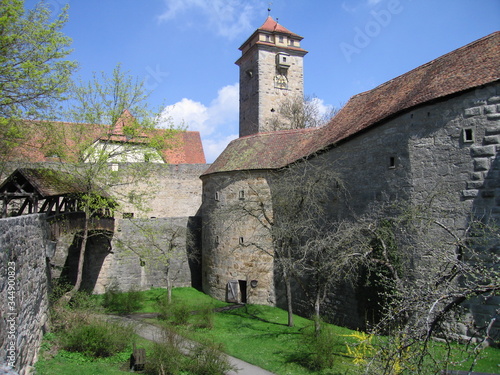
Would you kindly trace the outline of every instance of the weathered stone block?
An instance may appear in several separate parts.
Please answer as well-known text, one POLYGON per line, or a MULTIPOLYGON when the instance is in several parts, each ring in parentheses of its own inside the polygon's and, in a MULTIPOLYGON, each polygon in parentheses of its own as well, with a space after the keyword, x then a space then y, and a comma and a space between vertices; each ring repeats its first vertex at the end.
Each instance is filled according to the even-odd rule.
POLYGON ((500 96, 494 96, 490 98, 489 98, 487 102, 490 104, 495 103, 500 103, 500 96))
POLYGON ((465 198, 474 198, 478 196, 479 192, 479 190, 475 189, 472 189, 468 190, 463 190, 462 192, 462 196, 465 198))
POLYGON ((470 149, 472 158, 473 157, 477 157, 494 156, 496 152, 495 146, 491 145, 487 145, 489 146, 472 146, 470 149))
POLYGON ((481 113, 481 107, 474 107, 472 108, 468 108, 464 110, 464 114, 466 117, 470 117, 478 115, 482 114, 481 113))
POLYGON ((477 171, 485 171, 489 169, 490 165, 490 163, 489 158, 476 158, 474 161, 474 170, 477 171))
POLYGON ((499 144, 500 142, 500 135, 492 135, 488 136, 485 136, 483 139, 484 144, 489 144, 487 145, 494 144, 499 144))
POLYGON ((481 172, 474 172, 470 174, 470 179, 475 181, 480 180, 484 179, 483 178, 483 173, 481 172))
POLYGON ((500 134, 500 126, 490 126, 485 129, 485 134, 488 135, 500 134))
POLYGON ((491 113, 493 114, 488 114, 487 117, 488 120, 499 120, 500 118, 500 113, 491 113))
POLYGON ((484 113, 487 114, 497 113, 497 105, 486 105, 488 106, 484 106, 484 113))
POLYGON ((484 184, 483 181, 468 181, 467 184, 467 189, 477 189, 482 188, 484 184))

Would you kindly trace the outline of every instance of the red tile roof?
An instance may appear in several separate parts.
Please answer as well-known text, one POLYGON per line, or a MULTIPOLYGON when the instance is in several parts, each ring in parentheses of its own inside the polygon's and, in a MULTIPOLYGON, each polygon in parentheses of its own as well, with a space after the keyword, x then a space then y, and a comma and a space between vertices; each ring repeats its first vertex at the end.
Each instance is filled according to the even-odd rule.
POLYGON ((281 25, 270 16, 268 16, 266 20, 262 26, 256 30, 259 30, 266 31, 274 33, 274 32, 286 34, 292 36, 301 40, 304 37, 299 36, 299 35, 292 32, 286 28, 281 25))
MULTIPOLYGON (((65 122, 44 122, 28 121, 24 123, 29 138, 13 151, 10 160, 40 162, 53 160, 52 154, 57 154, 61 151, 61 160, 65 162, 77 162, 80 147, 87 147, 95 141, 100 140, 116 142, 123 142, 142 143, 147 141, 148 135, 144 133, 131 139, 125 134, 124 127, 131 124, 135 119, 126 109, 110 131, 110 126, 95 124, 80 124, 65 122)), ((195 131, 178 131, 165 141, 165 146, 161 151, 163 159, 169 164, 205 164, 206 162, 199 132, 195 131)), ((157 135, 167 135, 168 129, 156 129, 152 132, 157 135)))
POLYGON ((293 162, 327 148, 377 124, 386 119, 420 105, 500 80, 500 32, 496 32, 453 51, 415 69, 391 80, 371 90, 352 97, 336 116, 324 127, 312 130, 292 130, 281 132, 263 133, 237 139, 230 143, 226 149, 204 174, 208 174, 235 170, 272 169, 283 167, 293 162))

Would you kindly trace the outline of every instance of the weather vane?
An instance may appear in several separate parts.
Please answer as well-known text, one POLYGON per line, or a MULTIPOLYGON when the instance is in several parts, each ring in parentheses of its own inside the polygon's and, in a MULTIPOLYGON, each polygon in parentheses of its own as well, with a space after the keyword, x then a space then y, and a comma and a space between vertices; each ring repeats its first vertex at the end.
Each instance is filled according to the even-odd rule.
POLYGON ((268 16, 270 16, 271 8, 272 3, 270 3, 272 2, 268 3, 268 10, 267 8, 268 12, 268 16))

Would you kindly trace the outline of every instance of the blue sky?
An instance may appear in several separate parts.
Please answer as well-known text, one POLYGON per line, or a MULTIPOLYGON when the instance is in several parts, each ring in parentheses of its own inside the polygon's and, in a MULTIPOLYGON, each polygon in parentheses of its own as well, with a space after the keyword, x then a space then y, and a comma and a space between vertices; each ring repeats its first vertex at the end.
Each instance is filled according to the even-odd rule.
MULTIPOLYGON (((91 78, 93 72, 111 72, 118 62, 131 74, 145 80, 147 87, 153 91, 150 100, 152 106, 165 108, 176 122, 184 121, 190 129, 200 131, 208 163, 212 162, 224 148, 227 143, 238 136, 238 68, 234 63, 242 53, 237 49, 252 32, 263 24, 268 14, 269 1, 250 0, 45 0, 52 10, 58 11, 68 2, 70 6, 68 23, 63 31, 74 40, 72 58, 81 65, 76 75, 86 80, 91 78)), ((318 97, 324 106, 339 106, 354 95, 374 87, 444 54, 500 29, 500 0, 271 0, 271 16, 288 29, 304 37, 301 46, 310 52, 304 58, 305 95, 318 97)), ((29 9, 37 1, 26 0, 26 5, 29 9)))

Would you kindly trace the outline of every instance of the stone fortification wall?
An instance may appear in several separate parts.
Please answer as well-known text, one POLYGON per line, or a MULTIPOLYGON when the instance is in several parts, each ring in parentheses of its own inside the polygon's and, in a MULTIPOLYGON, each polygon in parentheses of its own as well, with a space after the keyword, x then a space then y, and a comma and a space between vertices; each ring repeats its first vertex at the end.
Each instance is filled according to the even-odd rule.
POLYGON ((50 279, 47 260, 53 245, 49 242, 48 229, 44 215, 29 215, 20 217, 0 219, 0 362, 15 363, 15 368, 22 374, 26 374, 30 367, 35 363, 42 338, 48 319, 48 295, 50 279))
POLYGON ((167 287, 167 273, 173 287, 193 286, 201 289, 199 276, 201 272, 200 245, 200 218, 194 217, 182 217, 180 218, 137 219, 117 221, 115 235, 112 240, 110 251, 104 260, 93 290, 96 293, 102 293, 112 286, 124 291, 135 289, 143 290, 153 287, 167 287))
MULTIPOLYGON (((432 203, 434 218, 451 230, 456 236, 463 237, 471 215, 486 220, 500 222, 500 166, 499 162, 500 140, 500 85, 497 83, 406 112, 342 144, 317 158, 316 162, 329 164, 339 172, 349 191, 349 200, 332 208, 332 219, 339 217, 348 217, 351 210, 358 215, 365 213, 377 202, 407 199, 415 205, 432 203)), ((366 313, 365 306, 359 297, 363 290, 357 290, 348 298, 342 293, 332 291, 323 311, 329 311, 336 322, 362 328, 366 313)), ((471 313, 477 326, 486 326, 500 304, 500 297, 491 296, 475 300, 481 304, 470 302, 471 313)), ((436 244, 450 242, 449 234, 439 229, 433 240, 436 244)), ((417 254, 414 267, 418 269, 418 263, 430 258, 417 254)), ((485 250, 498 253, 499 245, 493 244, 491 248, 485 250)), ((450 254, 454 254, 455 246, 449 246, 450 254)))
MULTIPOLYGON (((197 217, 182 217, 180 218, 134 219, 116 219, 115 224, 115 234, 91 233, 87 245, 83 273, 82 289, 95 293, 100 294, 111 288, 123 291, 148 289, 152 287, 167 287, 167 270, 169 280, 174 287, 189 286, 201 288, 200 273, 200 257, 201 219, 197 217)), ((58 239, 57 249, 51 261, 53 277, 72 283, 76 280, 76 273, 79 250, 76 233, 67 233, 58 239)))
MULTIPOLYGON (((114 195, 120 202, 121 206, 117 218, 124 213, 132 213, 134 218, 149 218, 180 217, 197 216, 201 203, 201 197, 202 183, 199 177, 210 165, 204 164, 181 164, 177 165, 153 164, 147 164, 148 173, 134 180, 133 183, 120 185, 113 189, 114 195)), ((126 170, 137 167, 124 164, 118 164, 118 172, 126 178, 131 175, 126 170)))

